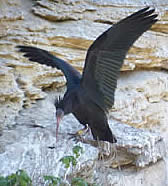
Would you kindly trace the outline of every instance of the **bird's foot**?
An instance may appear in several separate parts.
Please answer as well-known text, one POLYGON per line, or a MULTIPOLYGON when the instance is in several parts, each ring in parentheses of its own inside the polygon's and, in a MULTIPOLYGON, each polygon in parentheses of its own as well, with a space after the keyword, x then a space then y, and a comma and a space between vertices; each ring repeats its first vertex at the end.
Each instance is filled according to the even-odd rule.
POLYGON ((116 158, 117 154, 116 144, 115 143, 111 143, 107 142, 100 143, 100 140, 98 143, 99 149, 98 160, 102 160, 111 159, 111 160, 116 158))
POLYGON ((87 126, 82 129, 73 134, 74 133, 68 133, 68 135, 70 135, 69 139, 72 139, 77 142, 82 141, 83 141, 83 137, 81 136, 84 136, 89 130, 89 129, 88 125, 85 125, 87 126))
POLYGON ((77 133, 73 134, 72 133, 68 133, 69 137, 70 135, 69 139, 71 139, 77 143, 81 141, 82 141, 82 136, 78 135, 77 133))

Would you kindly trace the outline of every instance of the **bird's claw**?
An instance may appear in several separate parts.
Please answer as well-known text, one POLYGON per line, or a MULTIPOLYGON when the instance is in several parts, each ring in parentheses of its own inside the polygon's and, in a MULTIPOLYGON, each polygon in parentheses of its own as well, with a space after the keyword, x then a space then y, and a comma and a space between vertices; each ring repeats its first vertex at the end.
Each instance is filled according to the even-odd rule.
POLYGON ((70 135, 69 139, 73 139, 74 141, 78 142, 83 140, 82 136, 84 136, 89 130, 89 128, 87 124, 86 127, 80 130, 73 134, 74 133, 68 133, 68 135, 70 135))

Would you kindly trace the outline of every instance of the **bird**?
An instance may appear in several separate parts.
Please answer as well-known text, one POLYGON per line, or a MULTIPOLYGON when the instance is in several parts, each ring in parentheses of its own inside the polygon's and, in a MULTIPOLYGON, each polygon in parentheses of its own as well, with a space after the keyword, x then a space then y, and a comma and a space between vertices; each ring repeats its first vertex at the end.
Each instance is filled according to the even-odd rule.
POLYGON ((53 55, 49 51, 32 46, 17 45, 18 51, 24 53, 23 56, 28 58, 31 61, 35 62, 56 68, 62 71, 66 79, 66 83, 67 89, 63 97, 58 97, 55 102, 57 123, 57 134, 59 125, 64 116, 72 113, 84 127, 73 135, 82 135, 88 128, 90 129, 94 140, 105 141, 111 143, 117 143, 117 138, 113 133, 108 124, 108 114, 114 103, 115 92, 117 85, 117 80, 119 76, 121 67, 122 67, 124 60, 128 51, 135 41, 146 31, 150 29, 152 25, 156 23, 158 14, 155 14, 155 8, 145 7, 114 24, 99 36, 97 38, 88 49, 82 74, 79 72, 67 62, 53 55))

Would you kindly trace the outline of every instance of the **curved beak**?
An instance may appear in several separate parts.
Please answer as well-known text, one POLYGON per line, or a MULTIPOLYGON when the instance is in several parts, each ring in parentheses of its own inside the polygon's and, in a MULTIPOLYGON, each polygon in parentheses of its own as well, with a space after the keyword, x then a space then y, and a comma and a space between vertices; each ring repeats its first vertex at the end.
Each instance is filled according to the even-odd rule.
POLYGON ((60 122, 62 119, 64 115, 64 111, 62 109, 58 109, 56 112, 57 125, 56 128, 56 138, 57 140, 59 126, 60 122))

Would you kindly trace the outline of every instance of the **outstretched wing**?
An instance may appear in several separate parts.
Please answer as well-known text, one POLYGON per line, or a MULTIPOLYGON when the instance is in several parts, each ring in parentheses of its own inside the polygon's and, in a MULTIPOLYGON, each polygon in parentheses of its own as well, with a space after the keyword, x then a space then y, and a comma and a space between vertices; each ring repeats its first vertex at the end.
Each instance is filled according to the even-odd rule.
POLYGON ((85 91, 85 92, 92 100, 106 111, 111 108, 114 103, 114 94, 116 87, 120 69, 123 63, 125 57, 129 49, 136 40, 157 21, 157 15, 152 13, 156 10, 148 10, 149 6, 131 15, 120 21, 114 25, 97 38, 88 50, 84 68, 83 75, 81 81, 81 85, 85 91))
POLYGON ((54 56, 47 51, 45 50, 34 47, 28 46, 20 46, 20 45, 16 47, 19 48, 19 51, 25 53, 24 56, 28 58, 30 61, 39 62, 37 63, 48 65, 46 66, 56 67, 56 68, 61 70, 65 76, 67 81, 67 88, 69 89, 75 86, 75 85, 80 83, 81 75, 80 73, 69 64, 63 60, 54 56))

